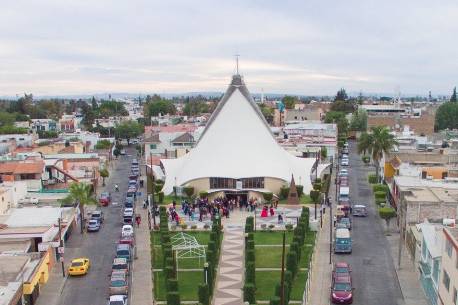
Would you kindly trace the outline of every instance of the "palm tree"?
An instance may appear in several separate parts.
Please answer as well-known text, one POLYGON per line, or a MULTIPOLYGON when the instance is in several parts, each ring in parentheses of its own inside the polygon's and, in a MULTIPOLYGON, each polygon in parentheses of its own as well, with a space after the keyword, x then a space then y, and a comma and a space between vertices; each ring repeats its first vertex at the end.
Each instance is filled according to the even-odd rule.
POLYGON ((69 194, 65 198, 61 200, 64 203, 75 203, 79 204, 80 215, 81 227, 81 233, 83 233, 84 211, 84 206, 88 204, 98 204, 92 193, 92 187, 90 184, 81 182, 75 182, 70 184, 69 189, 69 194))
POLYGON ((104 168, 100 170, 100 175, 102 178, 102 186, 105 186, 105 177, 106 179, 109 175, 109 173, 107 169, 105 168, 104 168))
POLYGON ((373 161, 375 162, 377 179, 379 179, 380 161, 384 153, 388 153, 398 144, 394 136, 390 133, 388 128, 384 126, 376 126, 371 128, 371 133, 363 133, 358 140, 358 154, 364 153, 363 154, 369 153, 371 156, 373 161))

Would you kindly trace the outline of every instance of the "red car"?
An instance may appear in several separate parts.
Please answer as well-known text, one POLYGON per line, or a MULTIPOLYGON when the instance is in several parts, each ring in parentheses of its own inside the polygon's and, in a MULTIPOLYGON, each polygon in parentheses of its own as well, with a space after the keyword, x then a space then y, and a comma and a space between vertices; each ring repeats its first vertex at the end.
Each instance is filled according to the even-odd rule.
POLYGON ((331 300, 332 304, 352 304, 353 300, 353 290, 351 278, 351 274, 338 276, 333 277, 332 283, 331 294, 331 300))
POLYGON ((99 203, 103 206, 108 206, 111 201, 111 197, 109 193, 108 192, 105 192, 101 193, 99 200, 99 203))
POLYGON ((333 278, 343 276, 350 276, 351 270, 351 269, 350 265, 346 262, 336 262, 334 265, 333 273, 333 278))

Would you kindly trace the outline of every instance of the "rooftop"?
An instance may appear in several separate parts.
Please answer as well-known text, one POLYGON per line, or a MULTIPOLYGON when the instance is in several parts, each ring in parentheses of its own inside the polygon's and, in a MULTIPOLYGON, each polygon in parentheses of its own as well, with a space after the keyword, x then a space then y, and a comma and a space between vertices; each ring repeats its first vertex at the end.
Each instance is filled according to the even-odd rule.
POLYGON ((407 195, 406 194, 405 199, 411 202, 417 202, 440 203, 454 203, 458 201, 458 189, 446 189, 435 187, 425 187, 423 188, 406 188, 405 191, 409 191, 411 193, 407 195))
POLYGON ((0 261, 0 285, 5 285, 11 282, 15 282, 19 280, 18 277, 30 259, 29 256, 19 255, 20 256, 12 255, 2 255, 0 261))
POLYGON ((9 162, 4 162, 0 163, 0 174, 42 174, 44 165, 43 161, 31 161, 17 162, 7 161, 9 162))

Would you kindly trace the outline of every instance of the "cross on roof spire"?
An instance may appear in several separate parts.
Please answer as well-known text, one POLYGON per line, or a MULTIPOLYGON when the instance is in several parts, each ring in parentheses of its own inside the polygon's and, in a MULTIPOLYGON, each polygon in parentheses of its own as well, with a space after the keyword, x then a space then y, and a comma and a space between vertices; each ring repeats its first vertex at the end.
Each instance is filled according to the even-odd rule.
POLYGON ((235 56, 236 60, 236 75, 239 75, 239 59, 240 55, 238 54, 233 55, 235 56))

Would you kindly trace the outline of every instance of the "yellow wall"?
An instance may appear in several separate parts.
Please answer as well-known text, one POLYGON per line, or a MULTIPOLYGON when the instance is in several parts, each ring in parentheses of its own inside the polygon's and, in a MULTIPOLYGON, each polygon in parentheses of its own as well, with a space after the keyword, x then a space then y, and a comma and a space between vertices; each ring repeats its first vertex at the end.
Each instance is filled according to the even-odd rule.
MULTIPOLYGON (((51 144, 37 147, 32 150, 36 152, 40 152, 45 155, 50 154, 58 154, 60 150, 61 150, 65 148, 65 143, 55 143, 51 144)), ((75 151, 75 153, 83 153, 84 151, 84 147, 83 143, 79 142, 72 142, 70 145, 74 147, 75 151)))
POLYGON ((281 179, 273 178, 269 177, 265 177, 264 184, 264 188, 270 191, 275 194, 277 194, 280 192, 280 188, 285 184, 285 181, 281 179))
POLYGON ((24 294, 30 294, 33 292, 34 288, 37 284, 38 283, 41 285, 45 284, 48 280, 49 276, 50 255, 49 250, 43 257, 38 267, 35 271, 30 282, 25 282, 23 285, 24 290, 24 294))
POLYGON ((391 163, 389 162, 385 162, 384 169, 384 177, 386 178, 390 178, 394 177, 394 176, 396 172, 391 163))
POLYGON ((190 186, 194 187, 194 194, 197 195, 198 195, 200 191, 208 191, 210 188, 209 178, 200 178, 202 179, 197 179, 190 181, 187 184, 186 182, 186 186, 190 186))

